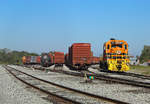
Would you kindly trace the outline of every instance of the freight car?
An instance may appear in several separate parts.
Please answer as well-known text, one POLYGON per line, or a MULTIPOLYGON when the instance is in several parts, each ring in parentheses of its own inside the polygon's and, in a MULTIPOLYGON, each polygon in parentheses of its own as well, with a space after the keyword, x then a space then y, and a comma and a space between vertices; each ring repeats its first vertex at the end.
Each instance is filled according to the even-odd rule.
POLYGON ((46 53, 42 53, 41 56, 41 65, 44 67, 48 67, 54 63, 52 63, 52 59, 50 55, 51 54, 46 53))
POLYGON ((99 64, 100 62, 100 57, 97 57, 93 56, 92 59, 92 64, 99 64))
POLYGON ((37 56, 31 56, 30 60, 30 64, 37 64, 37 56))
POLYGON ((126 41, 122 40, 120 40, 110 39, 108 42, 104 43, 103 50, 103 59, 104 60, 100 61, 100 68, 105 69, 111 71, 128 71, 130 69, 129 66, 129 62, 130 62, 128 54, 128 45, 126 41))
POLYGON ((31 65, 36 64, 40 64, 40 56, 23 56, 22 59, 22 63, 25 64, 30 64, 31 65))
POLYGON ((54 52, 53 57, 53 62, 55 65, 56 66, 63 66, 64 62, 65 64, 64 60, 65 62, 65 57, 63 52, 54 52))
POLYGON ((36 62, 37 64, 41 64, 41 56, 37 56, 36 58, 36 62))
POLYGON ((22 59, 22 63, 25 64, 26 64, 26 56, 23 56, 22 59))
POLYGON ((30 64, 31 56, 23 56, 22 59, 22 63, 25 64, 30 64))
POLYGON ((65 59, 66 62, 66 65, 73 68, 78 69, 87 69, 90 64, 91 66, 92 59, 91 44, 89 43, 74 43, 74 45, 73 43, 71 47, 69 47, 68 57, 67 55, 65 59))
POLYGON ((26 56, 26 60, 25 64, 30 64, 31 56, 26 56))

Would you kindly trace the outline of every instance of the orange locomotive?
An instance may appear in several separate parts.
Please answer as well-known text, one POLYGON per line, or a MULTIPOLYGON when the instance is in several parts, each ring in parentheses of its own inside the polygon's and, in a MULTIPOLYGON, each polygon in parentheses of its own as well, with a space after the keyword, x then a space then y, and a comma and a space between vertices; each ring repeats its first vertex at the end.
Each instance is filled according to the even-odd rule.
POLYGON ((128 45, 126 41, 122 40, 120 40, 110 39, 109 41, 104 44, 103 51, 103 59, 104 60, 100 61, 100 68, 106 69, 112 71, 128 71, 130 69, 129 66, 129 62, 130 62, 128 54, 128 45))

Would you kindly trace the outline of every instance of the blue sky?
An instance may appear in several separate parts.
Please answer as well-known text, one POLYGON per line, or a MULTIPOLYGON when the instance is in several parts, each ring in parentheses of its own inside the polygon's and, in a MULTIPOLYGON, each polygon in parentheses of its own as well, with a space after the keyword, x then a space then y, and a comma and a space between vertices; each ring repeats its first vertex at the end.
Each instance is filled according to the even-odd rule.
POLYGON ((118 39, 127 41, 129 45, 129 53, 132 55, 140 55, 142 49, 144 45, 150 45, 150 0, 4 0, 0 2, 0 48, 9 48, 9 49, 22 51, 22 50, 39 53, 43 52, 56 51, 62 51, 66 53, 68 51, 68 47, 73 43, 82 42, 91 43, 94 55, 99 56, 102 52, 103 43, 107 41, 112 37, 118 39))

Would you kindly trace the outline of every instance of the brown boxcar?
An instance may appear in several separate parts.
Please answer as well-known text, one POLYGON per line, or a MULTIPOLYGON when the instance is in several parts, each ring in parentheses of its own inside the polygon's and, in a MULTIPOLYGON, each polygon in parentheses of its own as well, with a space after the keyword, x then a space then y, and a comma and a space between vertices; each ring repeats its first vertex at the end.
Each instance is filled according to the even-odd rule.
POLYGON ((86 66, 90 65, 92 61, 92 58, 91 45, 90 43, 75 43, 70 47, 69 48, 69 63, 67 63, 74 67, 75 66, 79 67, 86 66))
POLYGON ((92 59, 92 64, 99 64, 100 60, 100 57, 97 57, 93 56, 92 59))
POLYGON ((65 57, 63 52, 54 52, 53 59, 54 64, 64 64, 65 57))
POLYGON ((41 56, 37 56, 36 59, 36 63, 39 64, 41 63, 41 56))
POLYGON ((31 60, 31 56, 26 56, 26 64, 30 64, 31 60))

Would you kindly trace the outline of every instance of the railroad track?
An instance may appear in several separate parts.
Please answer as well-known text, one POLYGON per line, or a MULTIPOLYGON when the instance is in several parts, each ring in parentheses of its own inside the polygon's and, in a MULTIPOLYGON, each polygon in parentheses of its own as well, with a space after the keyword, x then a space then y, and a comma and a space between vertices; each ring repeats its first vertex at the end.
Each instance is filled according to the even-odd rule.
MULTIPOLYGON (((109 76, 101 74, 97 74, 89 71, 86 71, 86 75, 89 77, 90 76, 94 76, 96 80, 97 79, 102 80, 112 83, 118 83, 122 84, 131 85, 137 87, 150 88, 150 83, 146 82, 139 81, 127 79, 116 77, 109 76)), ((59 67, 59 70, 50 70, 48 71, 55 72, 66 74, 77 76, 84 77, 85 75, 85 73, 83 72, 78 72, 80 71, 75 72, 71 72, 62 70, 61 71, 59 67)), ((46 69, 42 67, 40 68, 35 68, 39 70, 44 70, 46 69)))
POLYGON ((102 75, 107 76, 109 77, 107 78, 119 79, 123 79, 121 80, 127 81, 133 83, 139 83, 139 84, 147 86, 147 88, 149 88, 150 82, 150 76, 148 76, 140 74, 133 73, 127 72, 115 72, 101 71, 99 72, 103 72, 105 73, 101 73, 97 72, 98 73, 91 71, 90 72, 95 74, 97 76, 104 76, 102 75))
POLYGON ((109 81, 115 82, 118 83, 130 85, 139 87, 150 88, 150 83, 146 82, 138 81, 127 79, 117 77, 113 77, 100 74, 94 74, 95 78, 98 79, 109 81))
MULTIPOLYGON (((139 78, 144 79, 150 80, 150 76, 148 76, 140 74, 133 73, 129 72, 123 72, 118 74, 128 76, 130 76, 139 78)), ((117 73, 116 72, 116 74, 117 74, 117 73)))
POLYGON ((140 74, 128 72, 111 72, 103 70, 104 69, 100 70, 99 68, 90 67, 101 72, 105 72, 109 74, 109 73, 117 75, 121 75, 134 77, 144 79, 150 80, 150 76, 140 74))
POLYGON ((124 104, 128 104, 128 103, 113 99, 104 97, 102 96, 96 95, 89 93, 74 89, 67 87, 51 82, 38 78, 23 72, 8 66, 3 66, 4 68, 16 78, 22 82, 33 88, 34 88, 48 95, 48 99, 49 99, 54 102, 56 102, 60 104, 86 104, 103 103, 124 104))

